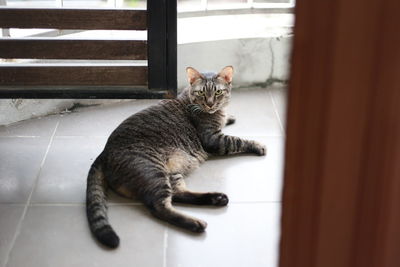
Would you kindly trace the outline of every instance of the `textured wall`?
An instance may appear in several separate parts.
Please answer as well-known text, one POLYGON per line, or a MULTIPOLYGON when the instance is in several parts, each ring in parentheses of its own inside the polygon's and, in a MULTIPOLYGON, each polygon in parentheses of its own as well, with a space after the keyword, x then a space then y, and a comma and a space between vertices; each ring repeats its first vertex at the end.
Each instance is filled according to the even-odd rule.
POLYGON ((233 65, 235 70, 234 85, 238 87, 247 86, 257 84, 267 84, 272 81, 286 81, 289 76, 289 64, 292 42, 292 38, 289 34, 288 36, 264 38, 251 38, 213 41, 181 44, 178 49, 178 87, 181 88, 187 85, 185 70, 186 66, 191 66, 201 71, 217 71, 227 65, 233 65))
POLYGON ((77 105, 90 105, 110 103, 121 101, 122 100, 87 100, 65 99, 61 100, 49 99, 23 99, 0 99, 0 125, 6 125, 15 122, 28 119, 62 112, 72 108, 77 105))

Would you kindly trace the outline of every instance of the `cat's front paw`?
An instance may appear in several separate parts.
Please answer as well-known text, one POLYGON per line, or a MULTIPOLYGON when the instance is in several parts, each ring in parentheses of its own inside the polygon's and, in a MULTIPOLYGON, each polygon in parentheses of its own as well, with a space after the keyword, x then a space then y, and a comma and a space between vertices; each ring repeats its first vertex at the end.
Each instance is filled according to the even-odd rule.
POLYGON ((236 119, 234 116, 230 115, 229 115, 226 122, 226 125, 230 125, 235 123, 236 119))
POLYGON ((209 201, 211 205, 220 206, 226 206, 228 204, 229 200, 226 194, 222 193, 209 193, 209 201))
POLYGON ((266 146, 260 143, 253 141, 252 143, 251 152, 252 152, 260 156, 262 156, 266 155, 267 151, 267 150, 266 146))

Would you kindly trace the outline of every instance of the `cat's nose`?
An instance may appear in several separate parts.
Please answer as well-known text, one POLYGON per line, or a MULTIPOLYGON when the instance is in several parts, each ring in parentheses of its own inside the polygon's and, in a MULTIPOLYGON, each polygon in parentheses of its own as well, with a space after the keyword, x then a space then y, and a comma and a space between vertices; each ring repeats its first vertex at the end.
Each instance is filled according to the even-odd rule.
POLYGON ((206 103, 207 106, 211 108, 213 105, 214 104, 212 100, 207 100, 206 103))

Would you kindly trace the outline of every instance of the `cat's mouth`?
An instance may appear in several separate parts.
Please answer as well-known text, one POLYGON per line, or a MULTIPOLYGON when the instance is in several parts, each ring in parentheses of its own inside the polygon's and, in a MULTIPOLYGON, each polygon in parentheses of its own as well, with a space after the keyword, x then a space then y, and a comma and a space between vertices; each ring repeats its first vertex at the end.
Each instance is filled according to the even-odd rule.
POLYGON ((211 108, 207 106, 203 106, 203 110, 207 113, 211 114, 215 113, 218 109, 218 107, 216 106, 211 107, 211 108))

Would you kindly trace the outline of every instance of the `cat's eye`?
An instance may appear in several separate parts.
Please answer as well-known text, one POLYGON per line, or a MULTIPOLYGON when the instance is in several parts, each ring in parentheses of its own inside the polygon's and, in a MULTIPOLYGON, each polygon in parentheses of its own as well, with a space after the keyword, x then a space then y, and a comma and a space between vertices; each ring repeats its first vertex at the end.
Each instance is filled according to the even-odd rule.
POLYGON ((196 91, 196 95, 199 96, 204 96, 204 91, 196 91))
POLYGON ((219 89, 215 91, 215 92, 216 95, 220 95, 224 92, 220 89, 219 89))

